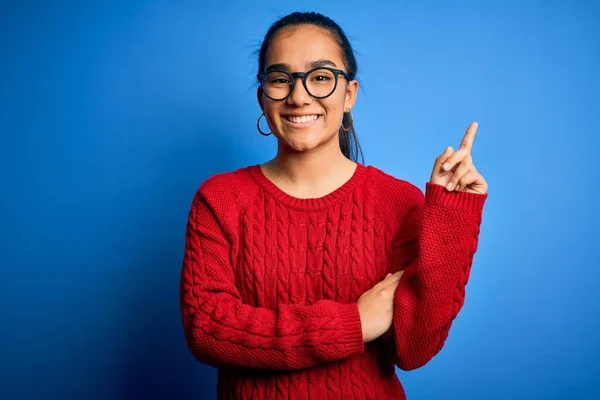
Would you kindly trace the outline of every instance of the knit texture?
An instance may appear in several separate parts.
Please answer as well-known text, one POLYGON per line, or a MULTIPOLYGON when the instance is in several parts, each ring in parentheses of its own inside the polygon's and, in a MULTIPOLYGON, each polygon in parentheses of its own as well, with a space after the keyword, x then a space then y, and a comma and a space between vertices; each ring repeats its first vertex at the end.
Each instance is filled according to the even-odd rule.
POLYGON ((448 336, 451 325, 464 303, 466 286, 477 245, 486 195, 447 191, 443 186, 427 182, 425 193, 411 183, 394 177, 375 167, 358 163, 353 176, 336 190, 320 198, 302 199, 286 194, 266 177, 258 164, 211 176, 201 184, 194 197, 188 219, 180 291, 182 322, 188 347, 196 359, 218 369, 218 399, 406 399, 405 392, 395 372, 395 366, 408 371, 424 365, 439 352, 448 336), (364 344, 357 299, 391 272, 405 270, 395 293, 392 329, 375 340, 364 344))

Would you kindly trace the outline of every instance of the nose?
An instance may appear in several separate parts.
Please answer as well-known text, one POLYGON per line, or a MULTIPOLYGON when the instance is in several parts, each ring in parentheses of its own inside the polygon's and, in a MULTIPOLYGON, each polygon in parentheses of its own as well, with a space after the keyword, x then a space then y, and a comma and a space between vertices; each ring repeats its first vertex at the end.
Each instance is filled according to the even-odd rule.
POLYGON ((308 104, 312 101, 312 97, 308 93, 305 88, 303 84, 303 79, 300 77, 294 77, 295 81, 295 84, 291 94, 287 99, 289 105, 293 105, 300 106, 308 104))

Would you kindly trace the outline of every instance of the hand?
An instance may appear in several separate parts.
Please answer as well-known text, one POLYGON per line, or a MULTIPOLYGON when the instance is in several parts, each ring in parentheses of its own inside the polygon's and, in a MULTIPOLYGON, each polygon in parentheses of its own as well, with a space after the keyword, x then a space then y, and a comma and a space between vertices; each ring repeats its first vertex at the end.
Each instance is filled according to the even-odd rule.
POLYGON ((448 147, 441 155, 436 158, 430 180, 430 182, 445 186, 448 191, 463 191, 473 193, 483 194, 487 193, 488 186, 482 175, 478 173, 473 163, 471 152, 472 147, 478 126, 477 122, 473 122, 469 126, 464 136, 459 149, 455 153, 451 147, 448 147))
POLYGON ((393 313, 394 295, 400 279, 404 271, 399 271, 393 274, 389 273, 385 278, 360 296, 358 300, 358 306, 363 332, 363 338, 365 343, 374 340, 390 329, 393 318, 393 313))

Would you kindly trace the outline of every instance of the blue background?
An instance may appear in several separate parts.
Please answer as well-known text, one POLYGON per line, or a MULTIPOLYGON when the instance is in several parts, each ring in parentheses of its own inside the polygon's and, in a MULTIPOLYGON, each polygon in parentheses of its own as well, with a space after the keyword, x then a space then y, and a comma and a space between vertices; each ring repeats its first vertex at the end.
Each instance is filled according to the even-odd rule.
POLYGON ((256 51, 269 25, 287 12, 317 10, 342 24, 358 52, 360 91, 354 111, 356 128, 366 156, 365 162, 424 188, 436 156, 448 145, 456 148, 471 120, 480 124, 473 151, 475 164, 490 186, 465 306, 455 321, 444 349, 428 365, 411 372, 397 370, 410 399, 579 399, 600 397, 599 324, 600 316, 598 169, 592 161, 599 148, 600 9, 591 2, 558 1, 350 2, 274 2, 165 2, 4 2, 0 7, 0 134, 0 235, 1 262, 0 398, 54 399, 215 398, 216 370, 196 362, 185 346, 179 315, 179 281, 187 213, 197 186, 210 175, 269 160, 276 152, 274 137, 263 138, 254 127, 260 112, 255 95, 256 51))

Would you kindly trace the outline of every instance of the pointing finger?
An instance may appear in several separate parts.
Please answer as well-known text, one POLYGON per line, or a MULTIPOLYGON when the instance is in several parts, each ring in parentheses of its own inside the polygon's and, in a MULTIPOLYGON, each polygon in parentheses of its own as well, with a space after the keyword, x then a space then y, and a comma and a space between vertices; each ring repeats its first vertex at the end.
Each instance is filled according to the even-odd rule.
POLYGON ((478 128, 478 122, 472 122, 469 126, 464 136, 459 149, 446 160, 443 165, 443 170, 450 171, 454 166, 456 164, 460 162, 467 157, 468 157, 472 149, 473 142, 478 128))
POLYGON ((460 146, 461 149, 467 149, 469 152, 472 148, 473 143, 478 127, 478 123, 476 122, 472 122, 469 126, 464 136, 460 146))

